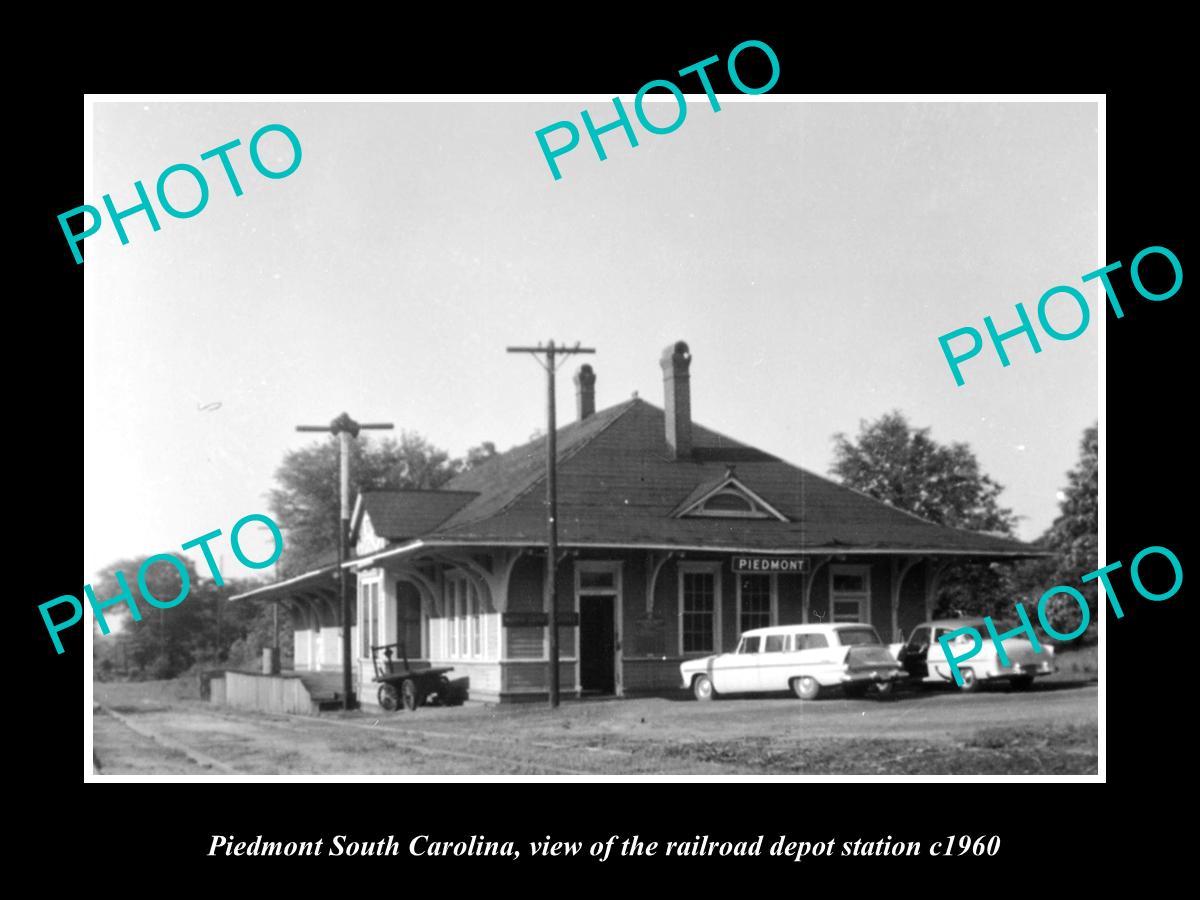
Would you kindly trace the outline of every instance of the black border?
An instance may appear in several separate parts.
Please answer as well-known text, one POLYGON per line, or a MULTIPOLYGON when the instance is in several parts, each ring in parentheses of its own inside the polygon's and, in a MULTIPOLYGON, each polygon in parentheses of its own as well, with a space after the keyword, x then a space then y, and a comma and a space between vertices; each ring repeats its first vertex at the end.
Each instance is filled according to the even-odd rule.
MULTIPOLYGON (((1156 766, 1175 773, 1187 762, 1184 753, 1163 754, 1180 728, 1189 656, 1183 592, 1160 605, 1138 599, 1125 578, 1115 578, 1127 616, 1108 620, 1107 786, 1004 783, 974 786, 915 784, 587 784, 226 785, 213 792, 180 785, 83 786, 81 779, 80 700, 82 629, 66 633, 64 657, 48 646, 36 603, 80 589, 61 534, 76 494, 77 449, 65 420, 73 414, 75 344, 61 308, 82 301, 82 271, 66 251, 55 215, 84 201, 78 186, 82 94, 65 90, 41 96, 28 113, 40 129, 22 224, 33 224, 39 277, 23 281, 20 323, 35 339, 15 346, 18 420, 30 423, 12 436, 18 459, 32 460, 35 478, 15 477, 28 491, 19 517, 25 590, 18 592, 29 635, 16 689, 25 739, 15 738, 20 768, 38 787, 30 814, 46 848, 62 842, 83 801, 86 819, 103 823, 98 839, 119 848, 123 834, 151 838, 154 863, 188 862, 188 884, 220 884, 243 873, 307 886, 328 878, 355 890, 355 878, 414 874, 377 860, 242 859, 204 856, 214 832, 298 840, 343 833, 361 839, 431 833, 448 840, 475 834, 524 841, 546 835, 588 842, 614 833, 663 840, 704 832, 732 840, 786 834, 797 839, 895 838, 926 841, 958 831, 1002 835, 1003 851, 994 860, 856 859, 851 880, 837 879, 842 891, 875 881, 893 884, 915 862, 955 878, 1004 873, 1015 878, 1055 871, 1054 859, 1090 868, 1099 836, 1119 827, 1125 854, 1151 848, 1154 830, 1123 829, 1115 818, 1156 766)), ((584 43, 581 35, 515 47, 510 40, 479 49, 425 35, 387 57, 375 53, 338 87, 422 92, 633 93, 644 83, 753 37, 769 42, 781 60, 781 78, 773 92, 880 90, 887 80, 823 67, 810 58, 820 35, 794 29, 749 29, 738 37, 679 35, 664 40, 629 28, 584 43)), ((1128 560, 1150 543, 1171 547, 1188 571, 1183 515, 1187 477, 1187 309, 1184 291, 1160 304, 1134 296, 1126 276, 1115 277, 1127 315, 1119 322, 1108 312, 1107 561, 1128 560)), ((1145 245, 1169 246, 1187 269, 1182 218, 1185 201, 1184 143, 1173 132, 1181 104, 1169 91, 1109 94, 1107 122, 1108 260, 1128 262, 1145 245)), ((715 865, 757 875, 809 873, 832 873, 833 860, 810 859, 798 865, 763 857, 750 860, 621 860, 619 866, 572 860, 512 861, 462 858, 415 870, 445 886, 485 886, 490 875, 520 865, 522 889, 574 890, 581 885, 643 885, 632 877, 651 870, 671 877, 663 891, 703 880, 715 865), (575 881, 531 882, 548 866, 575 881)), ((273 91, 311 91, 317 72, 300 70, 295 83, 270 85, 273 91)), ((948 72, 910 90, 959 90, 956 72, 948 72)), ((214 90, 194 80, 160 90, 214 90)))

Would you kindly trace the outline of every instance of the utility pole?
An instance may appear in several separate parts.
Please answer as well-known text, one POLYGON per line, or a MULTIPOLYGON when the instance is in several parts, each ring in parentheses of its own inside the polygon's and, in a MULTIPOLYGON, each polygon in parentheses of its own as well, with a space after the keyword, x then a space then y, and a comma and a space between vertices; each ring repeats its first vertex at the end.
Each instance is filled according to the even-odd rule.
MULTIPOLYGON (((221 619, 222 595, 219 591, 216 591, 214 596, 215 606, 216 631, 215 654, 215 659, 218 664, 224 659, 221 643, 221 619)), ((218 559, 218 571, 224 570, 224 555, 222 552, 218 559)))
MULTIPOLYGON (((297 432, 327 432, 339 437, 340 499, 340 515, 338 545, 338 579, 340 588, 343 647, 343 709, 348 710, 354 708, 351 701, 352 687, 352 652, 348 582, 344 565, 347 555, 349 535, 350 503, 350 440, 356 437, 361 430, 389 430, 395 427, 390 423, 359 424, 344 412, 327 426, 296 426, 297 432)), ((279 654, 277 627, 275 653, 279 654)))
POLYGON ((555 388, 556 356, 566 357, 576 354, 594 354, 594 348, 582 348, 578 342, 574 347, 556 346, 552 339, 545 348, 539 343, 537 347, 507 347, 507 353, 530 353, 547 372, 548 405, 547 410, 547 509, 548 539, 544 594, 549 613, 549 652, 550 658, 549 687, 549 706, 554 709, 559 705, 560 683, 556 577, 557 555, 557 504, 556 459, 557 454, 555 388))

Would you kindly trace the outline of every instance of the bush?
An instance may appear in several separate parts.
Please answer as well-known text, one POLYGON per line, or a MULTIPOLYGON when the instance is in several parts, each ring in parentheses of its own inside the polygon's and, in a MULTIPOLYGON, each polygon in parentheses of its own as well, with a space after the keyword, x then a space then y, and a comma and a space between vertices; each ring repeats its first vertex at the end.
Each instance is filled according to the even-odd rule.
POLYGON ((1044 608, 1046 620, 1056 633, 1063 634, 1069 634, 1075 632, 1079 627, 1083 619, 1083 612, 1078 603, 1070 595, 1057 594, 1046 603, 1044 608))

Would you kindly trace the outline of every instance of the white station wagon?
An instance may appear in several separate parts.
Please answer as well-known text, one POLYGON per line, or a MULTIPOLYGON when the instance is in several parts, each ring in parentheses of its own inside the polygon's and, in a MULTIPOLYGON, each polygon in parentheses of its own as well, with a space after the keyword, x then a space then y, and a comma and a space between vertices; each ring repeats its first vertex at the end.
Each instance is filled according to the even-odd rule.
POLYGON ((846 623, 775 626, 745 631, 734 652, 687 660, 680 667, 684 687, 692 690, 697 699, 707 701, 720 694, 790 691, 803 700, 815 699, 824 689, 841 686, 849 696, 861 696, 873 685, 880 694, 889 692, 894 682, 904 676, 904 671, 871 625, 846 623))
MULTIPOLYGON (((1013 636, 1002 641, 1010 665, 1002 665, 993 642, 982 618, 939 619, 923 623, 914 629, 907 642, 890 646, 891 651, 904 667, 909 678, 916 682, 956 684, 948 658, 938 638, 966 628, 974 628, 983 640, 978 654, 962 660, 974 645, 974 638, 969 631, 956 637, 949 644, 950 654, 959 659, 958 665, 962 683, 958 688, 965 692, 974 691, 983 681, 996 680, 1007 681, 1011 689, 1020 691, 1031 687, 1036 676, 1051 674, 1057 670, 1053 647, 1043 644, 1040 653, 1034 651, 1032 644, 1025 637, 1013 636)), ((997 631, 1002 634, 1012 628, 1012 623, 996 622, 997 631)))

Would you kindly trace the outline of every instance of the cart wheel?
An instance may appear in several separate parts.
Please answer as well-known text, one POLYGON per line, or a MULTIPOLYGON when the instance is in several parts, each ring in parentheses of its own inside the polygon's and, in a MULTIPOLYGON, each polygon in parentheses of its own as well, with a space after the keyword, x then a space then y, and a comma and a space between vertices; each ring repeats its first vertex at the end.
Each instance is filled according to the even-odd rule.
POLYGON ((378 688, 378 701, 381 708, 389 712, 396 711, 400 705, 400 697, 394 685, 385 683, 378 688))
POLYGON ((413 679, 405 679, 402 684, 401 690, 404 708, 410 711, 415 711, 420 704, 420 698, 417 691, 416 685, 413 679))

